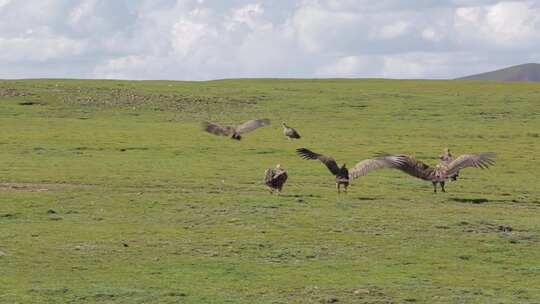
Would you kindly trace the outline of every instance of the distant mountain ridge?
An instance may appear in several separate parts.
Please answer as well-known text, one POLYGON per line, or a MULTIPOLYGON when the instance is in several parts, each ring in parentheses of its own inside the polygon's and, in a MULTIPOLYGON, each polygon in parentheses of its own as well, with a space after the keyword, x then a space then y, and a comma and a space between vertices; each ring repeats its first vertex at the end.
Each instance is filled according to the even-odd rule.
POLYGON ((507 81, 519 81, 540 82, 540 63, 526 63, 528 64, 523 64, 509 67, 489 72, 467 76, 466 77, 456 78, 459 80, 484 80, 507 81))

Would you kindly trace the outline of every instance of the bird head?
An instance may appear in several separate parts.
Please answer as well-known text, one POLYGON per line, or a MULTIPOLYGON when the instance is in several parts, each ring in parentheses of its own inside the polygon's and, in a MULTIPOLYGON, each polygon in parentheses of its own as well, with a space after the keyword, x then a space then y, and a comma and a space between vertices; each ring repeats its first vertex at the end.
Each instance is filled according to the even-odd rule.
POLYGON ((282 169, 282 168, 280 164, 277 164, 276 167, 276 169, 282 169))
POLYGON ((282 124, 285 128, 286 127, 288 126, 284 123, 286 122, 282 122, 282 124))
POLYGON ((341 168, 344 169, 346 169, 346 165, 347 164, 343 163, 341 168))

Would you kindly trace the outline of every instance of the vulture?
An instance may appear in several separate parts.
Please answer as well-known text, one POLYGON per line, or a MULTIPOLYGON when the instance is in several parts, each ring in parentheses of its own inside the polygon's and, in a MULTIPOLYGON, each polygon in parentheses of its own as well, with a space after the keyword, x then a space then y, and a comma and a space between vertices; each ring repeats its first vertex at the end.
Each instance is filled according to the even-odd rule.
POLYGON ((298 155, 305 159, 316 160, 320 160, 329 170, 332 174, 336 176, 336 187, 339 195, 341 191, 341 185, 343 185, 346 194, 350 179, 354 179, 365 175, 371 171, 378 169, 395 167, 403 161, 401 158, 392 155, 382 156, 372 159, 363 160, 358 163, 351 169, 347 169, 346 164, 344 164, 340 167, 332 157, 319 154, 305 148, 300 148, 296 150, 298 155))
POLYGON ((280 194, 283 186, 288 178, 286 171, 282 168, 280 164, 277 164, 275 168, 270 168, 265 171, 263 181, 265 185, 269 187, 270 193, 273 194, 275 189, 279 195, 280 194))
POLYGON ((235 127, 231 126, 221 126, 214 123, 208 122, 203 122, 202 126, 205 131, 215 135, 222 136, 229 136, 233 139, 237 140, 241 140, 242 136, 241 135, 248 132, 252 131, 260 127, 265 126, 270 124, 270 119, 258 119, 256 120, 250 120, 242 124, 235 127))
POLYGON ((472 167, 484 169, 496 164, 494 159, 496 154, 492 152, 484 152, 486 153, 475 154, 467 155, 469 154, 462 155, 450 161, 443 161, 434 167, 432 167, 418 160, 411 156, 405 155, 394 155, 395 158, 399 160, 392 168, 398 169, 410 175, 433 183, 434 188, 434 192, 437 192, 437 183, 440 184, 442 192, 445 192, 445 181, 456 176, 459 171, 468 167, 472 167))
POLYGON ((301 137, 299 133, 293 128, 290 127, 285 124, 285 122, 282 122, 283 128, 283 133, 289 140, 294 139, 300 139, 301 137))
MULTIPOLYGON (((450 162, 452 162, 454 158, 453 157, 450 151, 450 149, 446 148, 443 152, 443 154, 439 155, 440 162, 440 166, 441 165, 447 166, 450 162)), ((450 176, 450 177, 452 181, 456 181, 459 174, 459 172, 456 172, 454 175, 450 176)))

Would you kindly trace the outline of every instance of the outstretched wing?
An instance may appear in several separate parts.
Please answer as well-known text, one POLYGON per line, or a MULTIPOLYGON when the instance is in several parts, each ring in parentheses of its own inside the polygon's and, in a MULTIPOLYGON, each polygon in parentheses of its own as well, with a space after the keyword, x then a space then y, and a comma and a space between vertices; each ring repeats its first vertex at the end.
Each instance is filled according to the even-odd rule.
POLYGON ((392 168, 398 169, 412 176, 425 180, 432 180, 435 175, 435 169, 426 164, 419 160, 418 160, 411 156, 405 155, 395 155, 399 160, 392 168))
POLYGON ((235 128, 236 133, 241 134, 249 132, 254 130, 260 127, 271 124, 269 119, 258 119, 256 120, 251 120, 244 123, 240 125, 235 128))
POLYGON ((349 169, 349 178, 353 179, 358 177, 363 176, 372 171, 377 169, 386 168, 394 168, 398 166, 403 164, 406 160, 405 158, 398 156, 388 155, 390 156, 384 156, 378 157, 374 159, 367 159, 360 162, 356 164, 353 168, 349 169))
POLYGON ((335 160, 331 157, 315 153, 308 149, 304 148, 300 148, 296 150, 297 152, 302 158, 307 159, 317 159, 321 161, 329 170, 333 175, 337 175, 340 171, 340 170, 335 160))
POLYGON ((223 127, 213 123, 209 122, 202 122, 202 127, 205 131, 215 135, 223 136, 227 136, 231 135, 232 128, 228 127, 223 127))
POLYGON ((469 167, 475 167, 483 169, 487 168, 492 165, 495 165, 495 159, 496 154, 492 152, 485 152, 487 153, 482 153, 474 155, 462 155, 457 158, 448 164, 446 174, 448 176, 452 176, 460 170, 469 167))

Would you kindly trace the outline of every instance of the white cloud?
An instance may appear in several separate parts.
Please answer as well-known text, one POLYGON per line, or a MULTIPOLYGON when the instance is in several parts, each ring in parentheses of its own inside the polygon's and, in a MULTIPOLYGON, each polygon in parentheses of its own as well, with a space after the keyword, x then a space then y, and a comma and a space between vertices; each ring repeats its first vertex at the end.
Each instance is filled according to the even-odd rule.
POLYGON ((0 10, 4 7, 8 5, 11 1, 12 0, 0 0, 0 10))
POLYGON ((258 19, 264 12, 264 10, 260 4, 249 4, 237 9, 233 9, 231 16, 226 19, 230 19, 225 22, 225 26, 228 30, 232 31, 236 29, 240 25, 244 24, 251 28, 256 28, 259 22, 258 19))
POLYGON ((217 31, 206 24, 193 22, 189 20, 180 20, 173 25, 171 36, 172 34, 172 44, 175 52, 182 56, 187 56, 191 52, 195 51, 203 42, 207 42, 218 37, 217 31))
POLYGON ((84 18, 92 15, 95 6, 97 1, 95 0, 89 0, 81 3, 70 12, 68 20, 72 25, 76 25, 84 18))
POLYGON ((423 38, 429 41, 436 42, 440 41, 442 38, 440 34, 433 28, 424 28, 426 29, 422 30, 421 35, 423 38))
POLYGON ((293 24, 299 44, 305 50, 309 52, 318 52, 326 50, 330 50, 334 48, 333 42, 340 39, 340 37, 346 37, 351 38, 349 35, 352 29, 361 33, 363 29, 357 27, 360 16, 344 11, 329 11, 325 9, 317 3, 308 2, 298 8, 293 17, 293 24))
POLYGON ((393 39, 397 37, 401 36, 406 33, 407 29, 409 28, 409 24, 405 22, 401 21, 398 22, 386 25, 384 25, 381 29, 378 34, 382 39, 393 39))
POLYGON ((63 37, 52 37, 42 38, 23 37, 19 38, 0 38, 0 49, 5 50, 9 50, 9 52, 0 52, 0 61, 4 64, 22 62, 20 61, 33 62, 39 62, 56 61, 74 57, 82 54, 86 46, 84 41, 71 40, 63 37))
POLYGON ((242 0, 226 1, 180 0, 32 0, 24 1, 0 0, 0 59, 1 63, 0 78, 68 75, 73 77, 132 78, 206 79, 232 77, 454 77, 469 73, 539 59, 537 42, 540 38, 540 5, 537 0, 514 1, 480 0, 403 1, 393 0, 370 1, 364 0, 305 0, 283 1, 242 0))
POLYGON ((533 5, 533 2, 501 2, 494 5, 462 8, 456 9, 456 27, 457 31, 464 43, 472 43, 479 44, 488 42, 501 47, 518 48, 530 47, 533 42, 535 45, 540 37, 540 8, 533 5))
POLYGON ((365 77, 370 75, 366 75, 366 71, 371 71, 376 63, 377 60, 372 60, 372 58, 365 58, 358 56, 348 56, 337 59, 335 62, 321 67, 316 70, 316 75, 320 77, 358 77, 361 75, 365 77))

